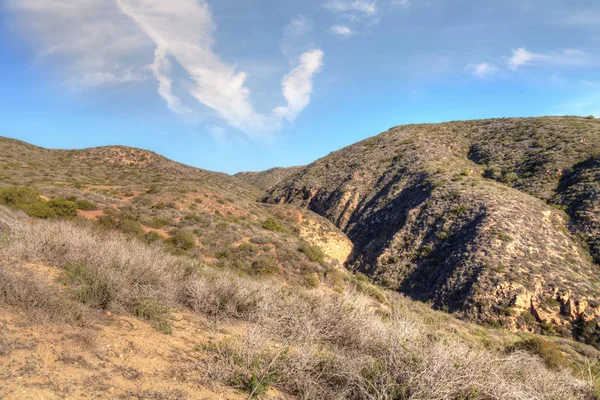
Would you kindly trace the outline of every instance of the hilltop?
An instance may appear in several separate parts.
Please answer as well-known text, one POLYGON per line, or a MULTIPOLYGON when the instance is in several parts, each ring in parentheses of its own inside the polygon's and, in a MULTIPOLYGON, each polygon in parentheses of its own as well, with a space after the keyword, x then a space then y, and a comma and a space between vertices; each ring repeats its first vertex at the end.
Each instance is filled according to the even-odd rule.
POLYGON ((299 170, 269 190, 262 200, 274 204, 288 203, 307 208, 327 218, 348 235, 355 247, 347 267, 373 277, 381 284, 422 301, 432 302, 435 307, 489 325, 576 337, 597 344, 600 309, 599 261, 600 177, 597 152, 600 148, 600 120, 571 117, 547 117, 526 119, 502 119, 401 126, 337 151, 299 170))

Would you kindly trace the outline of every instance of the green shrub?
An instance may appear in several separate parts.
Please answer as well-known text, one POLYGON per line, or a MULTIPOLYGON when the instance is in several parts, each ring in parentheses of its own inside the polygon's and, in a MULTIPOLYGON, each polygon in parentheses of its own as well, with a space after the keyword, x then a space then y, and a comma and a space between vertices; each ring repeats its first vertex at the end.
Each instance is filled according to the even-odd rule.
POLYGON ((113 228, 117 227, 118 223, 118 222, 114 216, 110 215, 102 215, 97 218, 98 223, 102 226, 106 228, 113 228))
POLYGON ((171 222, 169 219, 165 218, 156 217, 152 217, 152 219, 148 220, 146 220, 146 219, 142 221, 143 225, 144 225, 151 228, 159 229, 163 227, 167 226, 171 224, 171 222))
POLYGON ((177 249, 188 250, 194 248, 196 244, 195 239, 193 235, 190 231, 181 229, 177 231, 171 238, 167 239, 167 243, 171 245, 177 249))
POLYGON ((129 234, 140 236, 144 234, 144 232, 139 222, 129 219, 122 219, 118 224, 118 229, 124 233, 129 234))
POLYGON ((48 206, 46 202, 40 201, 42 202, 25 205, 22 205, 19 209, 27 213, 29 216, 37 218, 47 219, 56 217, 56 212, 48 206))
POLYGON ((33 189, 25 187, 10 187, 0 190, 0 205, 4 205, 15 209, 23 211, 32 217, 41 218, 51 218, 56 216, 56 212, 42 199, 37 191, 33 189))
POLYGON ((524 320, 527 325, 529 326, 533 326, 536 322, 536 318, 528 311, 523 311, 521 314, 521 316, 524 320))
POLYGON ((268 217, 262 224, 263 228, 270 231, 283 232, 283 228, 279 222, 274 218, 272 217, 268 217))
POLYGON ((149 231, 151 232, 147 232, 143 237, 143 240, 147 243, 153 243, 163 239, 163 237, 161 235, 154 231, 149 231))
POLYGON ((93 202, 86 200, 78 200, 80 201, 76 201, 77 208, 80 210, 87 211, 96 210, 97 208, 96 204, 93 203, 93 202))
POLYGON ((71 218, 77 216, 77 212, 78 208, 76 203, 63 198, 57 198, 47 202, 48 207, 52 209, 58 217, 71 218))
POLYGON ((518 179, 518 175, 514 173, 508 173, 504 175, 502 181, 505 183, 511 183, 518 179))
POLYGON ((311 245, 305 242, 299 246, 298 251, 304 253, 310 261, 321 264, 325 261, 325 254, 319 246, 315 245, 311 245))
POLYGON ((535 337, 524 341, 518 342, 510 349, 513 350, 523 350, 535 355, 539 356, 550 369, 557 370, 568 367, 570 363, 557 345, 545 339, 535 337))
POLYGON ((24 205, 39 203, 43 201, 40 197, 40 194, 35 190, 30 188, 24 187, 8 187, 0 190, 0 204, 19 209, 24 205))
POLYGON ((271 275, 277 273, 279 270, 275 257, 268 255, 266 255, 261 257, 254 261, 253 260, 252 266, 253 272, 259 275, 271 275))
POLYGON ((201 218, 198 215, 194 214, 186 214, 183 219, 187 221, 198 222, 199 222, 201 218))

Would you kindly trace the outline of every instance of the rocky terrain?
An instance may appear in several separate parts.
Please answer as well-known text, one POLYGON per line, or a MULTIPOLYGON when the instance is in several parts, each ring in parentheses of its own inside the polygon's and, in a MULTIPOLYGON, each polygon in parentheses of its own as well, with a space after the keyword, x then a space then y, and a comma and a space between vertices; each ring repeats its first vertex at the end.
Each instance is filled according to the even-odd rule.
POLYGON ((600 121, 573 117, 550 117, 527 119, 504 119, 401 126, 333 153, 299 170, 268 191, 263 200, 273 204, 287 203, 307 208, 327 218, 347 234, 355 248, 347 267, 373 277, 381 284, 439 308, 487 324, 577 337, 591 343, 596 343, 600 292, 598 259, 600 184, 597 153, 600 148, 600 121))

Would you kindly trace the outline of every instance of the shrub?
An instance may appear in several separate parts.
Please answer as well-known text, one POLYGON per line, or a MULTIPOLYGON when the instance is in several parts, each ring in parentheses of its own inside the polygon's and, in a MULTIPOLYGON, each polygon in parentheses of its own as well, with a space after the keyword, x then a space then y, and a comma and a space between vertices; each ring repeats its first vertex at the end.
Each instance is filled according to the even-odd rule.
POLYGON ((541 338, 536 337, 524 341, 518 342, 510 349, 513 350, 523 350, 540 357, 549 368, 554 370, 558 370, 569 366, 570 364, 565 356, 557 345, 552 342, 541 338))
POLYGON ((20 209, 21 206, 26 205, 42 202, 39 193, 33 189, 25 187, 8 187, 0 190, 0 204, 15 208, 20 209))
POLYGON ((51 208, 44 202, 38 202, 40 203, 35 203, 27 205, 23 205, 20 209, 25 212, 32 217, 44 219, 54 218, 56 216, 56 212, 51 208))
POLYGON ((325 260, 325 254, 319 246, 315 245, 311 245, 305 242, 299 246, 298 250, 306 255, 309 260, 316 263, 323 264, 325 260))
POLYGON ((71 218, 77 216, 77 211, 78 207, 76 203, 70 201, 63 198, 59 198, 48 201, 47 205, 53 210, 58 217, 71 218))
POLYGON ((265 255, 252 262, 252 268, 254 273, 261 275, 269 275, 277 273, 279 270, 275 257, 269 255, 265 255))
POLYGON ((268 217, 262 224, 263 228, 270 231, 283 232, 283 228, 279 222, 274 218, 272 217, 268 217))
POLYGON ((122 219, 118 224, 118 226, 119 230, 123 232, 123 233, 135 235, 139 236, 144 234, 144 232, 139 222, 136 221, 131 219, 122 219))
POLYGON ((0 205, 5 205, 15 209, 23 211, 32 217, 41 218, 45 219, 55 217, 56 213, 40 196, 38 192, 33 189, 25 187, 10 187, 0 190, 0 205))
POLYGON ((161 235, 154 231, 149 231, 151 232, 147 232, 143 237, 143 240, 147 243, 151 243, 156 242, 163 239, 163 238, 161 235))
POLYGON ((93 203, 93 202, 86 200, 78 200, 80 201, 76 201, 77 208, 80 210, 87 211, 96 210, 97 208, 96 204, 93 203))
POLYGON ((193 235, 190 231, 181 229, 176 232, 171 238, 167 239, 167 243, 168 243, 177 249, 185 250, 189 250, 195 247, 196 243, 193 235))
POLYGON ((103 227, 108 228, 113 228, 117 227, 118 223, 118 222, 114 216, 110 215, 102 215, 97 218, 98 223, 103 227))
POLYGON ((183 219, 187 221, 198 222, 201 220, 200 216, 199 216, 195 214, 186 214, 183 219))
POLYGON ((152 228, 159 229, 166 226, 170 225, 171 222, 170 219, 157 217, 152 217, 152 219, 148 220, 143 220, 142 223, 146 226, 152 228))
POLYGON ((518 175, 514 173, 508 173, 503 176, 502 181, 505 183, 511 183, 518 179, 518 175))

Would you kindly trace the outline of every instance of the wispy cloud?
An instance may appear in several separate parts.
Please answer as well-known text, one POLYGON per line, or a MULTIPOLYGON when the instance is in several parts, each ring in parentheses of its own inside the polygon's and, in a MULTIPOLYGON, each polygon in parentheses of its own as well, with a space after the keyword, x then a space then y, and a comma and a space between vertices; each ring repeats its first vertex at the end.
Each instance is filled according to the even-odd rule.
POLYGON ((310 34, 313 28, 313 24, 309 21, 307 17, 303 15, 298 15, 291 20, 284 28, 284 36, 300 36, 310 34))
POLYGON ((377 6, 376 1, 372 0, 329 0, 324 5, 324 7, 332 12, 343 15, 349 18, 354 19, 361 17, 371 17, 377 13, 377 6))
POLYGON ((469 71, 474 75, 480 78, 484 79, 489 77, 493 75, 498 72, 498 68, 488 63, 484 62, 482 63, 474 64, 470 64, 465 68, 469 71))
POLYGON ((167 52, 165 48, 157 47, 155 51, 155 56, 152 68, 153 74, 155 78, 159 83, 158 92, 161 97, 167 102, 167 107, 177 114, 186 114, 190 112, 190 109, 184 106, 179 98, 172 94, 172 81, 169 77, 171 68, 169 60, 167 58, 167 52))
POLYGON ((283 78, 282 85, 284 95, 288 103, 286 107, 279 107, 274 110, 274 114, 278 117, 287 119, 292 123, 310 102, 310 96, 313 90, 313 76, 323 67, 323 59, 324 53, 320 50, 314 50, 303 54, 300 58, 300 65, 283 78))
POLYGON ((329 30, 329 32, 335 35, 341 36, 344 37, 348 37, 354 35, 356 32, 353 31, 350 27, 342 25, 333 25, 329 30))
MULTIPOLYGON (((246 73, 222 61, 214 49, 213 32, 215 28, 211 11, 205 0, 171 0, 167 2, 138 0, 7 0, 24 32, 30 32, 39 45, 41 57, 57 57, 69 70, 69 75, 78 76, 75 82, 89 86, 143 79, 151 73, 158 83, 157 91, 174 113, 185 114, 192 110, 173 92, 185 89, 183 85, 175 85, 176 80, 190 82, 185 88, 188 94, 210 109, 231 126, 248 133, 255 133, 279 129, 284 119, 293 121, 310 102, 313 75, 321 69, 323 52, 319 50, 306 51, 300 58, 300 64, 283 79, 282 87, 288 104, 267 115, 256 112, 250 100, 250 91, 246 85, 246 73), (176 63, 185 75, 174 76, 170 63, 176 63)), ((301 34, 311 28, 301 18, 288 26, 286 34, 301 34)))
POLYGON ((314 29, 313 22, 303 15, 297 15, 285 25, 283 35, 281 42, 281 50, 288 60, 288 61, 293 62, 297 61, 299 55, 304 52, 312 50, 316 47, 313 42, 312 34, 314 29))
POLYGON ((545 53, 537 53, 529 51, 523 47, 513 50, 512 56, 508 58, 506 62, 508 67, 514 71, 524 66, 535 65, 548 65, 571 66, 588 66, 595 65, 599 61, 598 56, 594 55, 578 49, 563 49, 556 51, 545 53))

